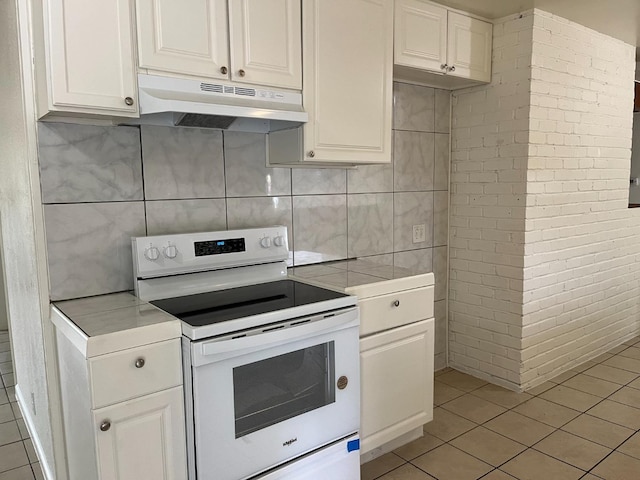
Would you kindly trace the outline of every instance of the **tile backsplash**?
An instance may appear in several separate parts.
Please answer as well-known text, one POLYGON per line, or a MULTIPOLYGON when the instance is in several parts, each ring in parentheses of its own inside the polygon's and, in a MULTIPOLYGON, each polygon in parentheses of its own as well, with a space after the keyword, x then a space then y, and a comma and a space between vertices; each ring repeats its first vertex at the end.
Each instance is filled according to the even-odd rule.
POLYGON ((277 224, 289 227, 290 265, 358 257, 409 268, 418 272, 435 271, 437 310, 443 316, 447 269, 449 144, 449 92, 426 87, 394 83, 394 157, 393 164, 364 166, 353 169, 308 169, 266 168, 265 135, 204 129, 162 127, 94 126, 59 123, 39 123, 39 158, 46 227, 52 300, 69 299, 133 289, 130 245, 130 236, 241 228, 277 224), (425 242, 412 242, 412 226, 426 224, 425 242))

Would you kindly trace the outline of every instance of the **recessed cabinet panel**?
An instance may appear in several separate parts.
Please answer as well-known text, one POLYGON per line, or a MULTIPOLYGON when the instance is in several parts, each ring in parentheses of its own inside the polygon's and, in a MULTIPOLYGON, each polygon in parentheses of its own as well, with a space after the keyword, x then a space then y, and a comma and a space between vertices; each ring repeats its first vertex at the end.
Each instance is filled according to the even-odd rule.
POLYGON ((137 91, 135 73, 131 6, 128 0, 99 1, 75 0, 50 0, 44 3, 45 43, 48 47, 47 69, 50 77, 49 109, 63 111, 114 114, 125 116, 135 116, 137 112, 137 91))
POLYGON ((227 8, 225 0, 183 0, 179 2, 171 0, 137 0, 137 18, 139 62, 141 68, 205 77, 223 79, 228 79, 228 51, 227 8))
POLYGON ((229 22, 231 45, 231 76, 234 81, 296 89, 302 89, 301 28, 301 13, 300 0, 230 0, 229 22))
POLYGON ((441 67, 446 63, 447 23, 447 9, 439 6, 422 2, 418 0, 395 0, 395 30, 394 63, 398 65, 434 70, 445 70, 441 67))
POLYGON ((462 77, 487 82, 491 80, 492 24, 453 12, 449 12, 448 21, 448 66, 455 69, 449 71, 450 75, 462 77))

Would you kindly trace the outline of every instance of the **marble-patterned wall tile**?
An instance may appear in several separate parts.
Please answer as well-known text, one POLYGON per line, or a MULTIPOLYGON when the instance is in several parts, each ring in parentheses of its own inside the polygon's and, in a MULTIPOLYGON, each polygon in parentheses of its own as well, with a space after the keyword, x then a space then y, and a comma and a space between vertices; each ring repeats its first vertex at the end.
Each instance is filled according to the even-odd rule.
POLYGON ((185 233, 222 230, 227 228, 225 199, 196 199, 192 200, 179 200, 149 201, 145 202, 146 211, 147 235, 155 235, 185 233))
POLYGON ((347 189, 348 193, 381 193, 393 191, 393 163, 378 165, 362 165, 347 171, 347 189))
POLYGON ((265 134, 237 132, 224 132, 225 174, 226 179, 227 197, 279 196, 291 194, 291 168, 266 168, 266 143, 265 134))
POLYGON ((442 246, 448 244, 448 207, 449 195, 447 191, 434 191, 434 229, 433 246, 442 246))
POLYGON ((450 131, 450 106, 451 92, 446 90, 436 89, 435 92, 435 132, 448 134, 450 131))
POLYGON ((362 256, 358 257, 358 260, 364 260, 371 263, 378 265, 387 267, 388 266, 394 266, 394 253, 389 253, 387 254, 368 256, 362 256))
POLYGON ((432 264, 433 248, 422 248, 424 249, 406 251, 402 252, 397 252, 393 254, 394 260, 394 266, 399 267, 410 269, 414 274, 425 273, 433 272, 432 264))
POLYGON ((142 126, 141 131, 144 172, 145 200, 154 200, 206 198, 225 197, 225 191, 222 134, 219 130, 189 128, 142 126))
POLYGON ((111 203, 60 204, 44 206, 47 249, 52 300, 61 300, 128 290, 133 289, 131 242, 131 236, 145 236, 144 202, 116 202, 111 203))
POLYGON ((447 246, 441 246, 433 248, 433 269, 435 280, 435 301, 446 299, 448 278, 447 253, 447 246))
POLYGON ((446 134, 435 133, 435 163, 434 186, 434 190, 449 190, 450 155, 450 145, 449 140, 450 136, 446 134))
POLYGON ((397 131, 394 134, 394 160, 393 164, 394 172, 394 192, 433 190, 435 141, 433 133, 397 131))
POLYGON ((293 198, 294 259, 296 265, 300 265, 325 261, 343 259, 347 257, 347 204, 346 195, 321 195, 319 196, 297 196, 293 198))
POLYGON ((389 253, 393 251, 393 193, 380 193, 378 194, 358 194, 348 195, 348 257, 356 257, 389 253))
POLYGON ((404 192, 394 194, 394 252, 409 250, 413 250, 433 246, 433 192, 404 192), (425 242, 413 243, 413 225, 425 224, 425 242))
POLYGON ((347 173, 345 169, 309 169, 291 169, 292 177, 292 191, 293 195, 337 194, 346 193, 346 183, 347 173))
POLYGON ((141 153, 140 148, 139 130, 134 127, 120 127, 80 125, 40 122, 38 128, 40 174, 43 203, 72 203, 140 200, 143 198, 141 153))
MULTIPOLYGON (((446 354, 447 338, 446 300, 442 300, 434 302, 435 337, 434 342, 434 352, 436 356, 446 354)), ((436 371, 447 365, 436 365, 436 371)))
POLYGON ((435 132, 435 97, 434 88, 397 82, 394 82, 394 111, 393 128, 399 130, 406 130, 428 132, 435 132))

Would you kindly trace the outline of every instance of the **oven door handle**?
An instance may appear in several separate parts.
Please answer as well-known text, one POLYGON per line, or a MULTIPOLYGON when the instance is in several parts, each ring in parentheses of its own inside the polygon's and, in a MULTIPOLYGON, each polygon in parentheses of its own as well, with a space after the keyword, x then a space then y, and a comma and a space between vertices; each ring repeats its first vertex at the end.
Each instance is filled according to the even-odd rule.
POLYGON ((271 347, 275 344, 280 345, 286 342, 302 340, 330 331, 335 332, 350 328, 359 328, 359 307, 349 310, 324 319, 292 327, 280 329, 244 337, 221 340, 208 340, 195 345, 193 362, 195 366, 237 356, 271 347))

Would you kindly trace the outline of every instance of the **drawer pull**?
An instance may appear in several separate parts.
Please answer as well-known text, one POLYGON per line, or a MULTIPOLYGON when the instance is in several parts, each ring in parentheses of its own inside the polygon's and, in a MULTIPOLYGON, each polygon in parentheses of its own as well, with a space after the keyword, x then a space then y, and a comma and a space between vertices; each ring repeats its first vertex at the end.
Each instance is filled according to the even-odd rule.
POLYGON ((143 358, 138 358, 135 362, 135 366, 136 368, 140 368, 144 367, 145 363, 145 359, 143 358))
POLYGON ((395 300, 393 303, 393 306, 398 307, 399 307, 400 303, 400 301, 399 300, 395 300))
POLYGON ((105 432, 109 430, 111 426, 111 424, 109 420, 104 420, 100 425, 100 427, 99 427, 101 431, 105 432))

